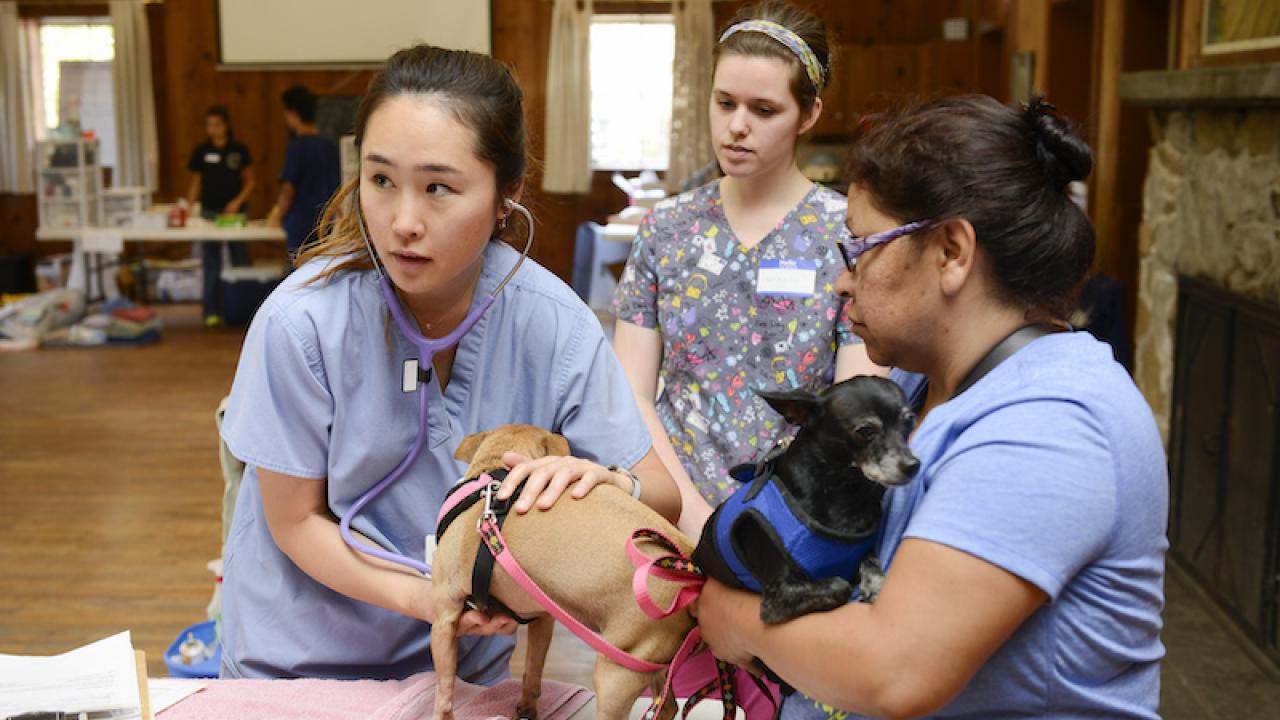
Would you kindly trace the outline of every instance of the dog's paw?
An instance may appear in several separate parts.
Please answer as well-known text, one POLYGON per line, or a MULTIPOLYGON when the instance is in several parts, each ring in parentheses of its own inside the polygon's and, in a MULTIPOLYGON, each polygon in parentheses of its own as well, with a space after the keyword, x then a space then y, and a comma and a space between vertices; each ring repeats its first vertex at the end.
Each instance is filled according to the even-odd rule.
POLYGON ((779 603, 775 602, 762 601, 760 616, 763 623, 768 624, 776 624, 788 621, 802 614, 793 607, 788 607, 779 603))
POLYGON ((826 578, 815 582, 795 583, 786 583, 767 588, 762 592, 761 621, 767 624, 774 624, 787 621, 805 614, 831 610, 846 604, 852 595, 852 587, 848 581, 842 578, 826 578))
POLYGON ((861 563, 859 574, 859 588, 860 592, 858 602, 873 603, 878 596, 884 579, 884 575, 877 557, 872 554, 868 554, 861 563))

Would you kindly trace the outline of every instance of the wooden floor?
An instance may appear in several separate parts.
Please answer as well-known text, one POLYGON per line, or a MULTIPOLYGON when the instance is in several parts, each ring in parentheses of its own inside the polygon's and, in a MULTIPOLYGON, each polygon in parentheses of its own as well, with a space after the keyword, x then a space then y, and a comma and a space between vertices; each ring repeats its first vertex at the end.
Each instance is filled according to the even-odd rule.
MULTIPOLYGON (((135 645, 146 651, 152 676, 167 675, 160 655, 182 628, 203 619, 214 583, 204 564, 218 555, 222 487, 213 414, 219 400, 229 390, 243 330, 204 331, 194 306, 163 307, 164 341, 148 348, 50 349, 21 353, 0 353, 0 653, 55 654, 126 629, 132 631, 135 645)), ((1167 720, 1211 718, 1274 718, 1280 716, 1280 684, 1275 667, 1243 651, 1240 638, 1180 573, 1171 573, 1167 589, 1162 713, 1167 720)), ((559 627, 547 666, 547 677, 590 686, 594 654, 576 638, 559 627)))

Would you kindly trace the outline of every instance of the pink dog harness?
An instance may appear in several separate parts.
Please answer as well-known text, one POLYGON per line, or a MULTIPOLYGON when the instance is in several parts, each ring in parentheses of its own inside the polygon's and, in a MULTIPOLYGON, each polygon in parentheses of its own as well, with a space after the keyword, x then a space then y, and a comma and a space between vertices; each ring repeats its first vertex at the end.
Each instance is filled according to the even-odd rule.
MULTIPOLYGON (((596 632, 574 618, 543 591, 518 563, 502 535, 494 508, 494 496, 501 484, 486 473, 477 478, 457 486, 446 498, 438 517, 438 534, 442 534, 451 519, 477 501, 483 501, 484 505, 477 528, 482 537, 483 546, 524 591, 571 631, 594 649, 616 663, 639 672, 654 672, 667 668, 666 664, 652 662, 635 656, 613 645, 596 632)), ((696 594, 684 595, 691 588, 682 588, 681 596, 667 614, 677 611, 692 602, 696 594)), ((639 553, 634 547, 634 539, 629 552, 639 553)), ((650 599, 647 604, 654 606, 650 599)))

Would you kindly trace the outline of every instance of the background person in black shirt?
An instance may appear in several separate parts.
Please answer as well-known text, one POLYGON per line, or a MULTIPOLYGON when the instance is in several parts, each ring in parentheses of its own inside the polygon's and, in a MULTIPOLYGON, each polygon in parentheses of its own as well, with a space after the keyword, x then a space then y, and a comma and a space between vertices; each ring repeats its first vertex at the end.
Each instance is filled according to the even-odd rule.
MULTIPOLYGON (((255 182, 251 167, 252 161, 248 148, 234 139, 229 114, 225 106, 215 105, 206 110, 205 127, 208 139, 192 151, 187 167, 193 174, 187 200, 193 204, 199 199, 202 217, 211 220, 221 213, 244 213, 246 201, 253 189, 255 182)), ((247 248, 243 243, 203 242, 201 247, 203 271, 203 314, 207 327, 216 327, 222 324, 220 274, 221 276, 223 246, 228 244, 232 265, 245 265, 248 260, 247 248)))

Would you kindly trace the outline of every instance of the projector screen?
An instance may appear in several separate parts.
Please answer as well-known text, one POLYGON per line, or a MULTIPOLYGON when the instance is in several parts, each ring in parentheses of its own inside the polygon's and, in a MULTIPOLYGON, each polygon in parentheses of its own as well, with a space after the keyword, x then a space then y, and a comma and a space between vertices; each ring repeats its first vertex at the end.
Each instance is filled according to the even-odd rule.
POLYGON ((491 53, 490 0, 366 0, 356 3, 344 0, 218 0, 221 65, 355 65, 380 63, 400 48, 422 42, 448 48, 491 53))

